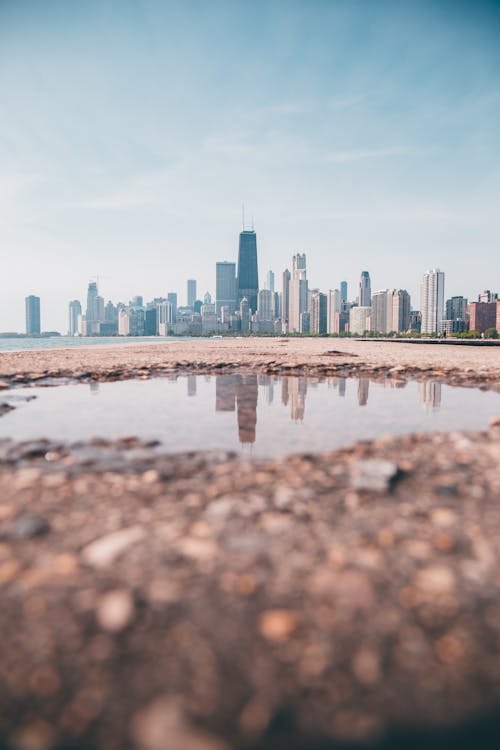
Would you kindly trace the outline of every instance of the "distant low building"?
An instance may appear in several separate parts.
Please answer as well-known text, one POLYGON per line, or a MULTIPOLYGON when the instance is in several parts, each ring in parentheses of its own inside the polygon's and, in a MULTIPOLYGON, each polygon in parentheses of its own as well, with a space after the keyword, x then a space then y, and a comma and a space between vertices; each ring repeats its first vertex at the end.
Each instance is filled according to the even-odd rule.
POLYGON ((488 328, 496 328, 497 322, 497 302, 472 302, 468 304, 469 325, 470 331, 478 331, 483 334, 488 328))

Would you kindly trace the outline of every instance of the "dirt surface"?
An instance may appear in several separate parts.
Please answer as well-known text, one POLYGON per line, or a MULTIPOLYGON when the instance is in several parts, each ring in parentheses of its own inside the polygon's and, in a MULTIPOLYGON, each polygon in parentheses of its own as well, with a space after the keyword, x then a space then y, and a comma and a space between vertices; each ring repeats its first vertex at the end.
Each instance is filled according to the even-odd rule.
POLYGON ((17 352, 0 352, 0 378, 5 388, 14 383, 24 383, 63 378, 85 380, 107 380, 156 375, 175 370, 202 372, 224 372, 251 368, 267 372, 353 375, 430 377, 463 384, 471 384, 500 382, 500 347, 418 344, 352 340, 333 338, 244 338, 234 339, 142 344, 78 347, 72 348, 17 352))
MULTIPOLYGON (((487 432, 408 436, 361 443, 337 452, 250 463, 226 453, 163 454, 161 446, 132 440, 73 443, 0 441, 0 749, 19 750, 327 750, 354 746, 386 748, 496 748, 500 747, 500 419, 487 432)), ((166 373, 170 370, 243 370, 351 374, 401 378, 406 374, 498 389, 500 381, 500 350, 328 340, 260 340, 198 342, 3 354, 0 361, 4 389, 21 382, 61 382, 61 378, 117 379, 166 373)))
POLYGON ((74 445, 0 443, 0 562, 2 657, 0 664, 0 739, 11 748, 136 748, 142 750, 299 747, 335 747, 344 740, 381 741, 395 731, 450 726, 498 710, 500 703, 500 426, 487 433, 404 437, 363 444, 336 453, 249 464, 223 453, 162 456, 159 447, 131 442, 74 445))

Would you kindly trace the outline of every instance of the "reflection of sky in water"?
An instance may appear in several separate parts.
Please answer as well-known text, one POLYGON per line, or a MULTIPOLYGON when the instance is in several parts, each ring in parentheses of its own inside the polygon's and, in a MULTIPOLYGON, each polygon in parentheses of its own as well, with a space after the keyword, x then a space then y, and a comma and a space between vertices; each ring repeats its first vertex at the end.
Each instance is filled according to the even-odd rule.
POLYGON ((276 456, 298 451, 332 450, 360 439, 372 439, 384 435, 429 430, 484 429, 491 417, 500 415, 500 400, 498 394, 474 389, 452 387, 429 381, 423 382, 371 381, 363 379, 284 377, 249 374, 214 376, 189 376, 99 384, 20 389, 2 397, 19 407, 0 418, 0 437, 12 437, 19 440, 43 437, 74 440, 100 436, 111 438, 129 435, 159 439, 169 451, 216 449, 249 451, 256 456, 276 456), (37 394, 37 399, 28 402, 22 397, 37 394))

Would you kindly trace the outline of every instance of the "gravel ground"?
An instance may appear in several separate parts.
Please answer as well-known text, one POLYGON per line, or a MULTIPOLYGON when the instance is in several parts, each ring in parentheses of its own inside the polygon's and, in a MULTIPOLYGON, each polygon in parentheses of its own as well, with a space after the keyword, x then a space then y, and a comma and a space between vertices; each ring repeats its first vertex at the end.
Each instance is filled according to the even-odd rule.
POLYGON ((353 375, 431 377, 459 383, 487 383, 500 381, 500 347, 419 344, 363 341, 331 338, 245 338, 234 339, 124 345, 118 346, 96 346, 67 349, 14 352, 0 352, 0 377, 5 388, 14 383, 25 383, 51 379, 108 380, 156 375, 175 370, 202 372, 220 372, 252 368, 267 372, 353 375))
POLYGON ((138 750, 337 747, 344 740, 380 742, 398 732, 451 726, 495 712, 500 704, 500 426, 493 426, 488 433, 416 436, 366 443, 335 453, 248 464, 226 454, 161 455, 157 447, 129 441, 74 445, 0 442, 0 562, 2 657, 0 664, 0 741, 13 748, 134 748, 138 750))
MULTIPOLYGON (((408 436, 361 443, 337 452, 249 463, 227 453, 162 454, 160 446, 130 439, 73 444, 0 442, 0 747, 15 750, 314 750, 356 746, 389 748, 500 747, 500 423, 498 419, 487 432, 408 436)), ((11 353, 0 358, 4 387, 40 377, 116 378, 151 375, 172 368, 256 368, 323 372, 323 368, 366 368, 372 376, 432 375, 454 382, 499 387, 500 350, 316 340, 235 340, 113 349, 11 353)))

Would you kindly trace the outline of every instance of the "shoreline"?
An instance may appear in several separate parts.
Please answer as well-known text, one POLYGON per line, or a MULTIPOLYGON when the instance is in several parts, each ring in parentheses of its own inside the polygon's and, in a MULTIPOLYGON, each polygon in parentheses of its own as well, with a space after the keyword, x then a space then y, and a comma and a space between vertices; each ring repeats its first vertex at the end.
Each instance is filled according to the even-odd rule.
POLYGON ((18 385, 69 380, 82 382, 119 380, 128 378, 161 376, 172 372, 213 373, 257 371, 267 374, 297 374, 314 376, 419 378, 436 379, 452 384, 496 387, 500 382, 500 348, 488 347, 436 346, 432 344, 420 344, 416 348, 409 343, 337 339, 250 338, 197 341, 176 341, 160 344, 155 342, 124 344, 119 347, 102 345, 73 348, 0 352, 0 387, 7 388, 18 385))

